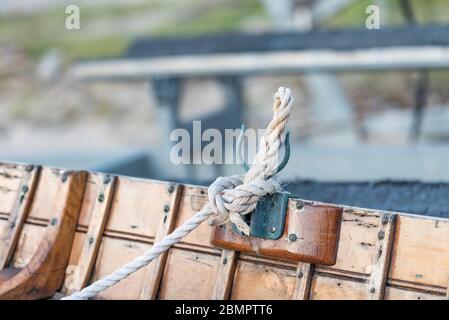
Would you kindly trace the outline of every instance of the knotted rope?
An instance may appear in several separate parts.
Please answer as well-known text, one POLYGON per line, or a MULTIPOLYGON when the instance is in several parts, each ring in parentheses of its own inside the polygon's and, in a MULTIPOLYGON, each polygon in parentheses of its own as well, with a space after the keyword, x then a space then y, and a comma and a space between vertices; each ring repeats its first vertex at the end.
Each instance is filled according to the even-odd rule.
POLYGON ((269 194, 273 194, 282 190, 280 183, 272 176, 275 172, 278 165, 279 150, 284 143, 286 135, 286 124, 292 108, 293 100, 290 89, 280 87, 274 95, 273 117, 260 141, 260 145, 251 168, 244 176, 219 177, 208 187, 208 194, 209 202, 198 212, 170 234, 160 241, 154 244, 152 248, 142 255, 127 263, 111 274, 95 282, 78 292, 62 299, 69 300, 81 300, 90 298, 105 290, 148 264, 183 238, 208 218, 210 226, 223 224, 232 221, 238 229, 246 235, 250 235, 250 229, 243 217, 255 209, 260 198, 269 194))

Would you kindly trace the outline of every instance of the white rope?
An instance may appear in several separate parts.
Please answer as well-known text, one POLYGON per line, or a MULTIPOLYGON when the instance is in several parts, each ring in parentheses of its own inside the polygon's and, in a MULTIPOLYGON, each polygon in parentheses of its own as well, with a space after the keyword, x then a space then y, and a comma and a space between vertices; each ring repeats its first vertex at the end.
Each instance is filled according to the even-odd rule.
POLYGON ((293 100, 290 89, 280 87, 274 95, 273 118, 270 122, 264 135, 261 139, 254 163, 245 176, 218 177, 208 188, 209 203, 204 206, 202 210, 198 212, 170 234, 160 241, 142 255, 127 263, 111 274, 95 282, 78 292, 63 298, 65 300, 79 300, 88 299, 105 290, 148 264, 183 238, 208 218, 210 226, 223 224, 232 221, 240 231, 247 235, 250 235, 250 228, 244 220, 243 216, 254 211, 259 199, 267 195, 281 191, 281 185, 277 180, 271 177, 278 166, 278 160, 279 150, 285 140, 286 132, 285 127, 292 108, 293 100))

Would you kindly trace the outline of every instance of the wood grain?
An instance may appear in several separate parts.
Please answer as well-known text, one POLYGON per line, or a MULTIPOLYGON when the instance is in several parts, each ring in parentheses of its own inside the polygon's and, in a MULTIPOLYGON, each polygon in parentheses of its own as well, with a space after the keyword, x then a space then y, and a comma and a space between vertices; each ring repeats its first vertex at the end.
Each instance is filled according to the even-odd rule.
POLYGON ((223 226, 215 227, 213 233, 211 241, 213 245, 227 249, 245 252, 251 252, 278 258, 325 265, 331 265, 335 264, 336 260, 342 213, 341 207, 321 205, 310 203, 303 203, 297 200, 290 200, 289 202, 283 234, 280 239, 276 240, 264 239, 252 237, 244 237, 232 231, 232 225, 229 223, 223 226), (296 238, 293 242, 289 236, 294 235, 296 238))
POLYGON ((306 263, 299 262, 297 268, 295 286, 292 298, 292 300, 308 300, 309 298, 311 286, 313 275, 314 265, 306 263))
POLYGON ((0 254, 0 269, 2 269, 9 265, 12 256, 14 251, 25 221, 25 219, 33 199, 38 179, 39 179, 40 167, 28 166, 25 171, 13 207, 8 219, 7 231, 3 235, 1 239, 0 254))
POLYGON ((93 203, 90 222, 82 249, 77 264, 72 266, 70 269, 71 274, 68 275, 71 281, 66 281, 67 291, 67 295, 80 290, 86 286, 90 277, 97 255, 109 213, 110 207, 112 202, 116 178, 108 175, 98 176, 101 181, 98 189, 96 193, 97 197, 93 203))
MULTIPOLYGON (((155 239, 155 243, 160 241, 167 235, 173 231, 176 216, 179 209, 179 205, 183 190, 182 185, 170 185, 167 188, 167 193, 171 195, 170 203, 165 207, 164 205, 164 214, 163 218, 159 220, 159 225, 155 239)), ((146 279, 149 279, 143 284, 139 299, 149 300, 147 299, 155 299, 157 295, 168 255, 168 251, 166 251, 153 261, 148 267, 146 279)))
MULTIPOLYGON (((53 176, 59 181, 58 190, 54 203, 49 203, 48 209, 51 213, 50 225, 48 225, 37 249, 29 263, 16 274, 9 278, 3 277, 4 281, 0 285, 0 299, 38 299, 53 296, 60 287, 64 278, 65 270, 67 265, 81 205, 86 179, 86 174, 82 172, 64 172, 64 174, 53 176)), ((8 273, 8 269, 3 269, 0 273, 8 273)))
POLYGON ((394 239, 394 235, 396 223, 396 214, 385 214, 380 217, 381 220, 379 224, 378 239, 376 246, 376 253, 370 278, 368 284, 368 295, 371 300, 380 300, 384 298, 385 288, 389 270, 391 253, 394 239))
POLYGON ((237 261, 238 255, 237 251, 228 250, 224 249, 222 252, 221 259, 213 293, 212 296, 212 300, 228 300, 234 278, 237 261))

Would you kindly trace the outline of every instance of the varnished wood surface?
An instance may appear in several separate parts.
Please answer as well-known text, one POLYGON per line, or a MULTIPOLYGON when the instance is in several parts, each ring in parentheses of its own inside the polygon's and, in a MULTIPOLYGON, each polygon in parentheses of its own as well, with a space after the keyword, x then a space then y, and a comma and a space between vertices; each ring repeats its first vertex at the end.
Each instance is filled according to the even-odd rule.
POLYGON ((336 260, 342 213, 342 209, 338 207, 309 203, 304 204, 300 201, 293 200, 289 200, 289 202, 283 234, 280 239, 276 240, 242 236, 232 231, 232 225, 229 223, 225 225, 214 228, 211 241, 214 246, 237 251, 257 253, 275 258, 327 265, 331 265, 335 264, 336 260), (293 241, 290 236, 294 236, 293 241))
MULTIPOLYGON (((99 295, 97 299, 139 299, 146 298, 167 299, 388 299, 445 299, 449 281, 449 220, 445 219, 363 209, 343 206, 341 228, 335 265, 310 264, 255 254, 225 251, 210 244, 213 228, 203 224, 167 252, 166 261, 157 268, 162 271, 155 282, 150 273, 156 264, 148 266, 99 295), (385 223, 384 214, 396 219, 395 223, 385 223), (149 288, 153 288, 155 296, 141 294, 149 288), (229 257, 227 264, 223 264, 224 257, 229 257), (371 292, 373 285, 377 290, 371 292)), ((99 279, 150 248, 160 235, 163 219, 172 223, 175 229, 207 203, 207 188, 184 185, 178 200, 168 190, 170 183, 122 177, 117 177, 115 192, 111 195, 110 208, 102 235, 98 241, 98 250, 91 253, 92 268, 88 275, 88 284, 99 279)), ((60 190, 56 169, 43 168, 34 196, 9 264, 12 271, 3 281, 30 263, 39 251, 53 214, 51 209, 60 190)), ((101 190, 104 175, 89 172, 73 243, 67 251, 70 255, 63 284, 57 289, 64 295, 69 289, 70 269, 84 263, 81 257, 90 230, 95 223, 98 196, 101 190)), ((7 164, 0 166, 0 203, 0 238, 8 233, 8 219, 13 210, 24 174, 25 166, 7 164)), ((313 205, 310 201, 302 200, 307 205, 313 205)))

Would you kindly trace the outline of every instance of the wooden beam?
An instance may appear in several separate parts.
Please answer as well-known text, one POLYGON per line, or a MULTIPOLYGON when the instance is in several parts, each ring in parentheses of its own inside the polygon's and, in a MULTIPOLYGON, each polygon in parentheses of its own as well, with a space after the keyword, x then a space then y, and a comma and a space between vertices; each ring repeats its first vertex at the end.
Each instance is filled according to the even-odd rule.
POLYGON ((86 240, 84 243, 77 265, 73 267, 71 271, 72 272, 71 282, 67 285, 68 289, 67 294, 71 294, 76 291, 79 291, 87 285, 98 253, 104 230, 109 214, 117 178, 105 175, 101 184, 99 187, 98 193, 91 215, 91 220, 86 235, 86 240))
POLYGON ((391 253, 394 237, 396 222, 396 214, 385 213, 380 216, 380 220, 378 234, 378 239, 376 245, 376 252, 371 274, 368 283, 368 295, 370 300, 380 300, 384 298, 385 288, 389 270, 391 253))
POLYGON ((292 300, 308 300, 309 298, 311 285, 313 277, 314 269, 314 265, 312 264, 299 262, 297 268, 295 287, 293 293, 292 300))
POLYGON ((8 266, 12 257, 14 251, 16 247, 21 231, 34 196, 35 191, 41 168, 42 167, 29 165, 27 166, 19 188, 19 191, 16 197, 12 212, 10 214, 8 219, 7 230, 1 242, 0 251, 0 270, 8 266))
POLYGON ((33 255, 29 263, 23 269, 16 269, 12 273, 9 267, 0 271, 0 299, 40 299, 53 296, 62 284, 69 258, 85 188, 87 174, 84 172, 68 171, 61 174, 56 169, 54 173, 59 182, 58 190, 53 204, 49 204, 48 210, 51 212, 50 220, 48 225, 36 252, 33 255), (10 274, 5 277, 1 274, 10 274))
MULTIPOLYGON (((183 191, 183 185, 178 184, 176 185, 170 184, 167 188, 167 192, 172 193, 170 204, 164 207, 164 213, 160 220, 155 239, 155 243, 161 240, 173 231, 183 191)), ((140 294, 140 299, 147 300, 156 298, 160 286, 162 275, 164 271, 169 251, 165 251, 148 266, 147 276, 148 282, 142 286, 140 294)))
POLYGON ((286 74, 308 72, 329 72, 381 70, 397 70, 440 69, 449 68, 449 47, 435 46, 418 46, 414 47, 395 47, 362 49, 350 51, 338 50, 281 51, 277 52, 253 53, 238 53, 203 55, 195 55, 174 57, 136 58, 107 59, 99 61, 81 62, 74 65, 70 71, 71 75, 79 79, 92 80, 106 79, 111 80, 145 80, 151 77, 169 76, 174 77, 206 76, 261 74, 286 74))
POLYGON ((234 278, 238 257, 238 252, 231 250, 223 249, 221 257, 220 264, 218 269, 216 281, 213 293, 211 299, 216 300, 228 300, 234 278))

